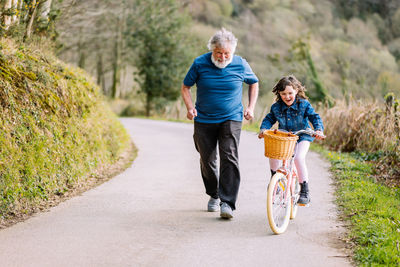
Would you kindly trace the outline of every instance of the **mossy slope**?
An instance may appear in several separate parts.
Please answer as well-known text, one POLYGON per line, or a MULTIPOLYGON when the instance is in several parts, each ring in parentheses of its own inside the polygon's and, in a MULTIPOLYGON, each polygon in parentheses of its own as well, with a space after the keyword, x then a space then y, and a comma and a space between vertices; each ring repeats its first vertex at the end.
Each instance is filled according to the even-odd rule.
POLYGON ((52 54, 33 47, 26 47, 5 39, 0 39, 0 205, 0 222, 18 214, 31 212, 34 207, 55 195, 62 195, 79 183, 83 183, 97 169, 114 163, 131 144, 129 137, 121 124, 105 103, 99 89, 83 71, 60 62, 52 54))

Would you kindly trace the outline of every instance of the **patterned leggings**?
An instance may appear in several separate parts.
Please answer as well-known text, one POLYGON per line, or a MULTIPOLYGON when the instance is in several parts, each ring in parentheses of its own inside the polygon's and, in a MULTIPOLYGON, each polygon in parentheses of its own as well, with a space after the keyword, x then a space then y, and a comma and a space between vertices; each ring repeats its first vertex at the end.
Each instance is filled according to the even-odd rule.
MULTIPOLYGON (((299 178, 299 182, 301 183, 305 181, 308 182, 308 172, 306 164, 306 155, 308 151, 310 146, 310 142, 308 141, 300 141, 297 146, 297 150, 295 158, 295 164, 299 178)), ((270 165, 271 170, 275 171, 281 166, 282 162, 281 160, 273 159, 269 159, 270 165)))

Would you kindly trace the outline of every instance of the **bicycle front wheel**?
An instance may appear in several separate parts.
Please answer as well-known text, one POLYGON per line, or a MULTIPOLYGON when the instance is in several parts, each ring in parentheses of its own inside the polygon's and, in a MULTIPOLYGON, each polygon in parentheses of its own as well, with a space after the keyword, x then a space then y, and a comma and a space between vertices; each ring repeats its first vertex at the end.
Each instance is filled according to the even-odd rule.
POLYGON ((290 219, 294 219, 296 217, 298 209, 298 205, 297 202, 299 198, 300 189, 300 185, 297 177, 293 177, 293 179, 295 179, 294 191, 292 194, 291 202, 292 200, 291 210, 290 219))
POLYGON ((287 190, 291 191, 287 184, 287 180, 284 174, 278 172, 272 177, 270 182, 268 186, 267 197, 267 209, 268 221, 272 231, 276 234, 280 234, 284 232, 287 228, 289 223, 291 210, 291 204, 290 192, 287 198, 285 198, 286 192, 287 190))

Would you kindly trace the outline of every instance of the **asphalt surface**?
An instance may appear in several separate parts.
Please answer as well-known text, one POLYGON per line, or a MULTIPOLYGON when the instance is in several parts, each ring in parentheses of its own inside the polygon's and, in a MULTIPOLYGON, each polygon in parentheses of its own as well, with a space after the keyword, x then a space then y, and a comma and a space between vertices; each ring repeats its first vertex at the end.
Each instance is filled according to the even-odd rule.
POLYGON ((240 163, 242 178, 236 209, 233 220, 221 220, 218 212, 211 213, 206 211, 208 197, 204 191, 199 169, 199 157, 194 148, 192 137, 194 125, 178 123, 137 119, 121 119, 139 149, 139 155, 131 167, 108 182, 79 196, 65 202, 47 212, 38 214, 26 221, 0 231, 0 266, 282 266, 351 266, 340 238, 343 234, 343 227, 337 217, 337 210, 333 202, 333 188, 327 165, 317 154, 310 152, 307 159, 310 174, 311 206, 307 208, 300 208, 296 219, 290 222, 287 232, 281 235, 274 235, 269 228, 266 215, 266 190, 269 177, 269 166, 263 155, 263 144, 254 133, 242 132, 240 148, 240 163))

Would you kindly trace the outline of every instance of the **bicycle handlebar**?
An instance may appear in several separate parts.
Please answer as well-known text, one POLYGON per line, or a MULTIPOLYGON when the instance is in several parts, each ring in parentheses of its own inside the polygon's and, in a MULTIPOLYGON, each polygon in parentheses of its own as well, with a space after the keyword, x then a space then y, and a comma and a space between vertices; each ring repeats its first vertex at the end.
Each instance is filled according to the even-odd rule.
POLYGON ((308 128, 306 129, 297 131, 292 134, 296 134, 295 135, 305 134, 309 135, 313 137, 319 136, 321 139, 325 139, 327 137, 324 135, 316 134, 318 133, 310 128, 308 128))
MULTIPOLYGON (((283 129, 276 129, 273 131, 278 131, 287 133, 291 133, 299 136, 301 134, 305 134, 309 135, 318 139, 324 140, 326 137, 325 135, 317 134, 318 133, 310 128, 308 128, 306 129, 300 130, 293 133, 294 132, 289 132, 283 129)), ((261 138, 262 138, 264 132, 268 130, 263 130, 265 131, 260 132, 258 137, 261 138)))

